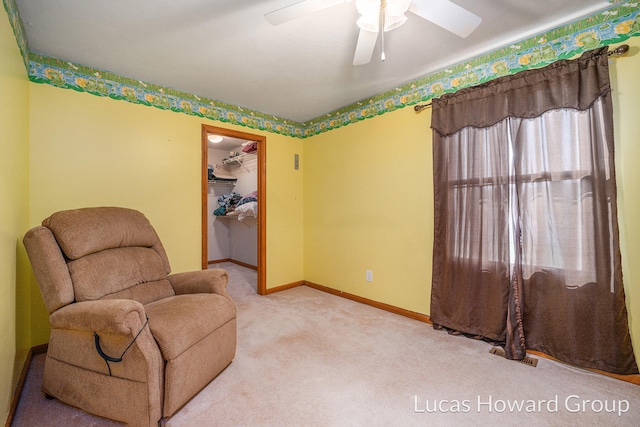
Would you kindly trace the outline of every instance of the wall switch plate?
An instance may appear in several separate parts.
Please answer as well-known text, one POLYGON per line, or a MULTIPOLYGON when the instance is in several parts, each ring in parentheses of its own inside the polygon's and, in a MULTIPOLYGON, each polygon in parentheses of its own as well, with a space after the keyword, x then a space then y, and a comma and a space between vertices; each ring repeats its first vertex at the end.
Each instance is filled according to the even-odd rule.
POLYGON ((366 281, 368 282, 372 282, 373 278, 372 280, 373 273, 372 270, 366 270, 366 281))
POLYGON ((294 169, 297 170, 299 169, 299 156, 298 154, 294 154, 294 169))

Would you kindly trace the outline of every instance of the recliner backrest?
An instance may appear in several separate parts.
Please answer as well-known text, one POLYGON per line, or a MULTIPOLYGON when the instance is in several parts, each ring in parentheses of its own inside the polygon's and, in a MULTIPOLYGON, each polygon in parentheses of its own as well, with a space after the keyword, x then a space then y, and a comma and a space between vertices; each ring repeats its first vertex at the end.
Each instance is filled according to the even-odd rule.
POLYGON ((145 216, 136 210, 113 207, 100 207, 98 208, 85 208, 58 212, 43 221, 43 225, 51 231, 64 256, 71 280, 75 301, 84 301, 111 298, 134 299, 144 304, 174 295, 174 291, 165 277, 170 273, 170 265, 165 251, 155 231, 145 216))

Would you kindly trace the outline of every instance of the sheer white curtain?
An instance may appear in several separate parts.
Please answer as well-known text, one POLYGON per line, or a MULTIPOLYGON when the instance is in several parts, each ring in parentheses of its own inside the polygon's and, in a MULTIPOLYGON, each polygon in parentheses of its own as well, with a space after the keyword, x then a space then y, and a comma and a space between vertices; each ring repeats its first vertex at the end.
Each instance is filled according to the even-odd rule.
MULTIPOLYGON (((598 156, 591 144, 582 144, 578 141, 599 140, 598 144, 606 146, 606 134, 602 126, 598 126, 595 117, 602 117, 602 99, 594 102, 592 109, 585 111, 563 109, 550 111, 535 119, 512 119, 512 130, 517 146, 518 157, 515 164, 520 181, 518 185, 519 200, 521 205, 523 270, 523 278, 528 279, 537 271, 544 269, 556 269, 562 271, 568 287, 577 287, 589 282, 597 282, 596 257, 594 225, 596 204, 593 191, 593 158, 598 156)), ((603 151, 604 175, 602 179, 611 180, 611 170, 607 167, 610 162, 608 151, 603 151)), ((607 284, 611 291, 613 284, 613 274, 607 284)))

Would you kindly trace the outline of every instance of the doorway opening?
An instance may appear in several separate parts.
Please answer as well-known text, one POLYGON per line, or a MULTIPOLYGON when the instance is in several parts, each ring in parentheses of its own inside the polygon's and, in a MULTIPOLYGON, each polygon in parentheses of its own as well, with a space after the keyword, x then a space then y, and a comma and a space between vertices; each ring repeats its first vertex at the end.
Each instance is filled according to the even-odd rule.
MULTIPOLYGON (((209 206, 210 183, 209 164, 209 136, 214 135, 257 143, 253 153, 257 158, 257 215, 255 219, 257 231, 257 252, 256 256, 257 262, 257 294, 266 295, 266 137, 258 135, 203 124, 201 138, 202 155, 201 170, 202 238, 202 269, 209 269, 209 226, 211 222, 216 220, 209 206)), ((229 153, 232 157, 236 153, 242 156, 242 152, 229 153)), ((232 177, 226 176, 222 179, 228 179, 232 177)))

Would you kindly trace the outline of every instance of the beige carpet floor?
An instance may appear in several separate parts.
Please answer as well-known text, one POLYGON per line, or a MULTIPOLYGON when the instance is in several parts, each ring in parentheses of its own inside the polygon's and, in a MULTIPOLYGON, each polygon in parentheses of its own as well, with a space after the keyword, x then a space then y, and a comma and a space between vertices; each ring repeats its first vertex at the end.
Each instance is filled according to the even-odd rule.
MULTIPOLYGON (((536 367, 510 361, 489 353, 491 346, 486 343, 433 330, 429 325, 303 286, 267 296, 256 296, 256 272, 226 262, 222 267, 230 272, 229 290, 238 307, 238 344, 236 358, 230 366, 166 423, 168 427, 189 426, 415 426, 438 425, 471 426, 485 425, 588 426, 640 426, 640 387, 542 358, 536 367)), ((86 414, 55 401, 46 401, 39 390, 43 356, 34 357, 13 426, 105 426, 118 424, 86 414)))

